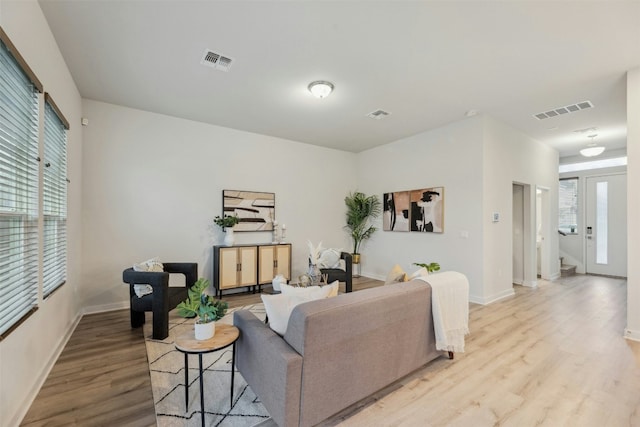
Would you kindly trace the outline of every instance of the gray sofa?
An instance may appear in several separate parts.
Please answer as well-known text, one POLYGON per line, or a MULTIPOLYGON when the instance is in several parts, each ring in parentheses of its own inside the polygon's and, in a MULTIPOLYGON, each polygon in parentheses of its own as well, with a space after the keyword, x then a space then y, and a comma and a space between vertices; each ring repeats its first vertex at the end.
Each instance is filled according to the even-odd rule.
POLYGON ((241 310, 234 313, 234 324, 241 330, 236 349, 236 367, 262 402, 275 422, 281 427, 314 425, 403 377, 446 352, 436 351, 431 306, 431 287, 423 281, 414 281, 373 288, 297 305, 292 312, 285 335, 281 337, 249 311, 241 310))

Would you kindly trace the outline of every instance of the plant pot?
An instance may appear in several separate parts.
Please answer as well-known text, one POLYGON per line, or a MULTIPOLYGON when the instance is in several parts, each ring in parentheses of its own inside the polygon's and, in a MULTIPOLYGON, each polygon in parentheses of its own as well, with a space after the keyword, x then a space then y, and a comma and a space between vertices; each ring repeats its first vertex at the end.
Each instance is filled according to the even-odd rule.
POLYGON ((352 274, 353 277, 358 278, 360 277, 361 270, 361 266, 360 261, 361 263, 361 257, 359 253, 353 253, 352 256, 353 271, 352 274))
POLYGON ((196 319, 194 328, 195 332, 195 340, 207 340, 213 337, 215 333, 215 323, 217 323, 213 321, 206 323, 200 323, 199 319, 196 319))
POLYGON ((235 242, 234 231, 232 228, 227 228, 225 233, 224 242, 225 246, 233 246, 234 242, 235 242))

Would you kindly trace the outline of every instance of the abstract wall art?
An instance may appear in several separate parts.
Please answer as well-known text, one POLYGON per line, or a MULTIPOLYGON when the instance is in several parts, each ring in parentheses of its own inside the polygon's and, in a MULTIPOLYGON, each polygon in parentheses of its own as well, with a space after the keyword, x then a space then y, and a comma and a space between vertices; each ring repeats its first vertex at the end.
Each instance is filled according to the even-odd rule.
POLYGON ((238 217, 240 221, 234 228, 234 231, 272 231, 275 217, 275 193, 249 191, 227 190, 223 190, 223 215, 234 215, 238 217))

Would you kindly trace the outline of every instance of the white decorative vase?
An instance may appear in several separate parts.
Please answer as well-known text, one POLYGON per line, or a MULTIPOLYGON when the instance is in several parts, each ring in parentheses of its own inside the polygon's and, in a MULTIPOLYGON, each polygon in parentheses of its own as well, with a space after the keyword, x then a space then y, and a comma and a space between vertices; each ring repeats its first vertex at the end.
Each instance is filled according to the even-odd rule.
POLYGON ((199 323, 199 319, 196 319, 195 324, 195 340, 207 340, 213 337, 215 333, 215 320, 207 323, 199 323))
POLYGON ((225 246, 233 246, 234 242, 235 242, 234 231, 232 228, 227 228, 225 233, 224 242, 225 246))

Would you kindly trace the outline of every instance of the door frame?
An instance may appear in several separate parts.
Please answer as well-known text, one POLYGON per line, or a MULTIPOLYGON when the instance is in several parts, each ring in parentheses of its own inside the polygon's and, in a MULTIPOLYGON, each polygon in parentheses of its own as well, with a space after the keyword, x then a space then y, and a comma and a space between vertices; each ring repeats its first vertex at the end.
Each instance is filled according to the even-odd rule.
MULTIPOLYGON (((584 273, 592 275, 599 275, 596 273, 588 273, 587 246, 587 237, 586 233, 587 221, 587 194, 588 188, 587 181, 591 178, 604 178, 606 177, 623 175, 628 178, 627 171, 619 171, 621 172, 603 173, 591 175, 587 175, 581 178, 581 188, 583 196, 580 204, 580 208, 582 211, 582 228, 581 232, 582 236, 582 254, 584 273)), ((627 242, 627 263, 628 261, 628 240, 627 242)), ((628 179, 627 180, 627 195, 629 186, 628 179)), ((627 217, 627 228, 629 219, 627 217)), ((627 265, 627 273, 628 271, 628 263, 627 265)), ((624 277, 622 276, 614 276, 617 277, 624 277)))

